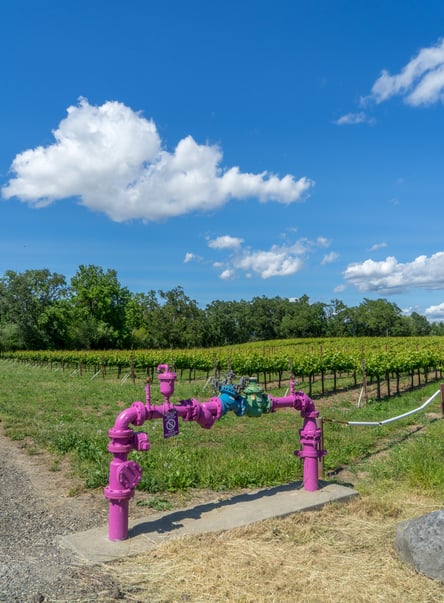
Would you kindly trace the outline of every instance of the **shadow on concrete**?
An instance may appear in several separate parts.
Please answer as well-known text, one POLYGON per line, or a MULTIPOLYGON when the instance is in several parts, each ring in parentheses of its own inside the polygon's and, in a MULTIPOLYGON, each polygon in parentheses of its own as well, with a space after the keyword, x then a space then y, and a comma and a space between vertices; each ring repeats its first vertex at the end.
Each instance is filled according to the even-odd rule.
MULTIPOLYGON (((199 520, 205 514, 215 510, 231 506, 237 506, 241 504, 247 504, 254 501, 263 500, 281 493, 303 490, 303 482, 296 482, 288 484, 263 489, 249 493, 245 493, 233 496, 229 498, 201 504, 194 507, 171 512, 151 521, 145 521, 136 525, 129 529, 128 537, 131 538, 139 535, 156 532, 160 534, 165 533, 172 532, 183 527, 183 520, 199 520)), ((329 484, 326 482, 319 482, 320 490, 329 484)))
POLYGON ((356 491, 337 484, 319 481, 319 490, 312 492, 304 491, 302 482, 298 482, 252 491, 170 512, 164 512, 141 519, 130 520, 128 539, 121 541, 110 541, 107 536, 106 527, 99 527, 85 532, 72 534, 60 537, 60 543, 74 551, 78 556, 90 563, 105 562, 149 551, 168 540, 187 535, 227 530, 252 524, 265 519, 287 516, 297 512, 318 510, 328 503, 344 502, 357 495, 356 491))

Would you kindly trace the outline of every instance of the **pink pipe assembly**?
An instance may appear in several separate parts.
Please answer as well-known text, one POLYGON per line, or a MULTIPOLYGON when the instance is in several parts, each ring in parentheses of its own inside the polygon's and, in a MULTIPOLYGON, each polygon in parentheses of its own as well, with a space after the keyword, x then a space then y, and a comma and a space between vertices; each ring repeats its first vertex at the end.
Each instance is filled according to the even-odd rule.
POLYGON ((134 495, 135 489, 142 478, 142 470, 139 464, 127 458, 130 451, 148 451, 150 447, 148 436, 145 432, 136 432, 128 426, 142 426, 146 420, 162 419, 164 426, 164 437, 178 434, 178 416, 185 421, 195 421, 202 427, 208 429, 229 410, 233 410, 237 416, 259 417, 264 413, 274 412, 281 408, 293 408, 299 411, 304 421, 299 433, 300 439, 300 449, 294 453, 303 460, 303 488, 308 491, 315 491, 319 489, 318 473, 318 460, 327 453, 321 449, 322 433, 317 421, 319 415, 311 398, 301 391, 294 391, 294 378, 290 379, 290 394, 283 397, 272 397, 261 390, 255 379, 249 379, 249 384, 240 394, 232 384, 223 385, 220 390, 220 395, 201 403, 194 399, 181 400, 176 404, 171 404, 170 399, 174 392, 175 372, 170 372, 169 365, 161 364, 157 368, 161 394, 165 397, 162 405, 151 405, 150 400, 150 383, 146 385, 146 403, 137 401, 119 414, 113 426, 109 431, 110 442, 108 448, 113 457, 110 464, 109 483, 104 490, 104 495, 109 501, 109 529, 108 536, 110 541, 121 541, 128 538, 129 501, 134 495))

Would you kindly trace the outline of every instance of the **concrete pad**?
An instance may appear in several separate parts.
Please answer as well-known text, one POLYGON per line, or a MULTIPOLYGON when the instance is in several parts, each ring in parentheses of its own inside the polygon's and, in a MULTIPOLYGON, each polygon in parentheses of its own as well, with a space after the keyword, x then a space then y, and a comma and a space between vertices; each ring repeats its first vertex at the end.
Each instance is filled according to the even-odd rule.
POLYGON ((111 542, 108 538, 108 525, 83 532, 58 537, 60 544, 71 549, 85 562, 92 563, 106 562, 150 551, 165 541, 182 536, 230 529, 251 524, 265 519, 285 516, 294 513, 319 509, 329 502, 344 502, 357 495, 356 491, 349 487, 320 481, 320 489, 313 492, 306 492, 300 481, 293 484, 258 490, 224 499, 174 511, 170 511, 151 515, 145 519, 132 520, 130 507, 129 537, 126 541, 111 542))

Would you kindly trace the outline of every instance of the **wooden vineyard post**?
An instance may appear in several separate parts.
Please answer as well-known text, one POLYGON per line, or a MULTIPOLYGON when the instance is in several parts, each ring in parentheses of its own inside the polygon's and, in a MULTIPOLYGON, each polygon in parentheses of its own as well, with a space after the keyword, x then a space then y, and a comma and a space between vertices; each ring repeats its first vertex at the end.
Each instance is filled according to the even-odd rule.
POLYGON ((133 384, 135 384, 136 378, 134 363, 134 358, 135 357, 131 356, 130 361, 130 374, 133 384))
POLYGON ((441 413, 444 418, 444 384, 442 384, 440 385, 441 401, 441 413))
MULTIPOLYGON (((318 450, 324 450, 324 437, 323 424, 324 422, 322 417, 316 417, 316 424, 317 428, 321 430, 320 438, 318 446, 319 446, 318 450)), ((322 479, 324 478, 324 455, 319 455, 318 458, 318 477, 322 479)))
MULTIPOLYGON (((365 358, 363 354, 361 362, 362 366, 362 390, 366 404, 368 404, 368 395, 367 382, 365 364, 365 358)), ((362 406, 361 405, 361 396, 359 400, 358 407, 362 406)))

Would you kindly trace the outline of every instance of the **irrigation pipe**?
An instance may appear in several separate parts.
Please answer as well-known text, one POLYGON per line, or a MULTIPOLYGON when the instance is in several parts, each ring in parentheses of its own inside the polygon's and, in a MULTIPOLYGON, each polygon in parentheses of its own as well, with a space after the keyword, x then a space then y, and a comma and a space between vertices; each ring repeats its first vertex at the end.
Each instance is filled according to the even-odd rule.
POLYGON ((425 408, 440 394, 440 390, 437 390, 430 398, 419 407, 415 409, 394 417, 381 421, 347 421, 342 423, 352 426, 381 426, 409 416, 418 412, 425 408))

